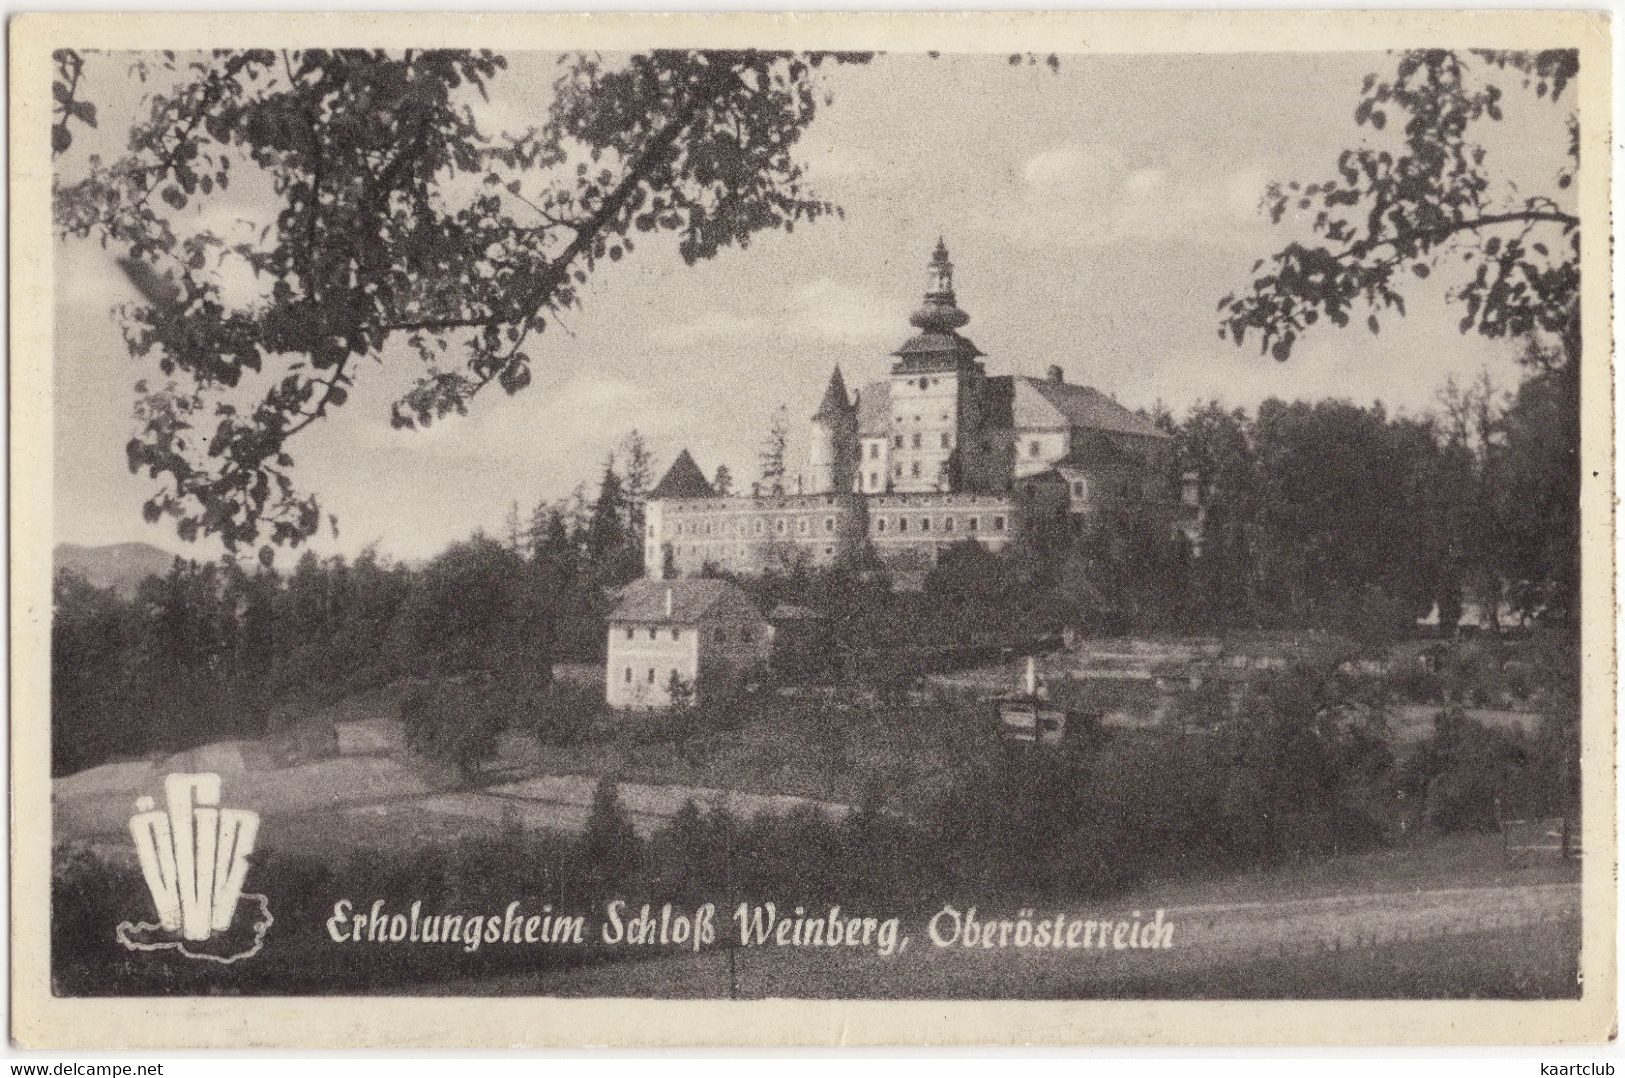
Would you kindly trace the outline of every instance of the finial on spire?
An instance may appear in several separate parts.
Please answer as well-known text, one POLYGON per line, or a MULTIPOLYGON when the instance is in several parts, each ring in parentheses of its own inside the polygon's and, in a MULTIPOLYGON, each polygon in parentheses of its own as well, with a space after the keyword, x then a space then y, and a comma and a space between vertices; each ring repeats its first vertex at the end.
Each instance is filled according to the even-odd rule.
POLYGON ((953 284, 953 266, 943 239, 940 235, 929 266, 929 281, 923 306, 916 311, 910 320, 913 325, 928 332, 948 333, 968 323, 970 316, 957 307, 953 284))

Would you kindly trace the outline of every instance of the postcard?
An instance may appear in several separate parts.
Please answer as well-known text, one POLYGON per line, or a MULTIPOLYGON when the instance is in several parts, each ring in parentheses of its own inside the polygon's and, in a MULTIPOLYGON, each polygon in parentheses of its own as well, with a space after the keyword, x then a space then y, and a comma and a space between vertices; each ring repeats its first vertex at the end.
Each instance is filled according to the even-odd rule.
POLYGON ((1609 20, 1597 12, 1215 12, 715 15, 25 14, 11 24, 12 1037, 24 1048, 1587 1043, 1611 1036, 1617 999, 1609 20))

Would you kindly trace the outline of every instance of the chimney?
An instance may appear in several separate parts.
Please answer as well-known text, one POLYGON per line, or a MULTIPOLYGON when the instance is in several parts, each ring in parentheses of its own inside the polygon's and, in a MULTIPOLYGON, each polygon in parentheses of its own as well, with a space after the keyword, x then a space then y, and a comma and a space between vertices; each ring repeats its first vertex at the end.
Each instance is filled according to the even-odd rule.
POLYGON ((665 590, 664 602, 665 610, 665 614, 668 618, 672 616, 673 612, 673 590, 669 585, 665 590))
POLYGON ((1064 375, 1063 368, 1058 365, 1050 365, 1047 370, 1047 382, 1058 385, 1063 383, 1064 379, 1064 375))
POLYGON ((1025 686, 1026 695, 1030 697, 1036 696, 1037 687, 1036 660, 1034 656, 1029 656, 1026 661, 1025 686))

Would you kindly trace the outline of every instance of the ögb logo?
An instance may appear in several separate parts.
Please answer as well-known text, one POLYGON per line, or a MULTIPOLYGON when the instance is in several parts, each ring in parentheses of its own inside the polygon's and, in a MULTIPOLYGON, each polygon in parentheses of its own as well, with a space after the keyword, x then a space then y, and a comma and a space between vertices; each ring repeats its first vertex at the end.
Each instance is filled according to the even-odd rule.
POLYGON ((126 948, 139 951, 176 950, 186 957, 230 964, 258 953, 273 919, 265 895, 243 893, 260 821, 258 812, 220 806, 222 779, 215 773, 175 774, 165 778, 166 809, 157 809, 151 796, 138 798, 129 826, 158 921, 120 924, 115 935, 126 948), (250 909, 251 916, 237 917, 241 906, 250 909))

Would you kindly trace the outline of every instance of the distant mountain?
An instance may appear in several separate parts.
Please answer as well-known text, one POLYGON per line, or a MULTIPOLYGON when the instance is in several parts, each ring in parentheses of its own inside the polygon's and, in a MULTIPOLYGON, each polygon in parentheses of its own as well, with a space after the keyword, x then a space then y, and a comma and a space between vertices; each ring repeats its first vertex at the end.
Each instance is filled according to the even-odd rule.
POLYGON ((76 571, 97 587, 111 587, 121 596, 128 598, 134 595, 140 582, 147 576, 167 573, 176 556, 144 542, 128 542, 101 546, 86 546, 69 543, 57 543, 54 552, 54 568, 76 571))

